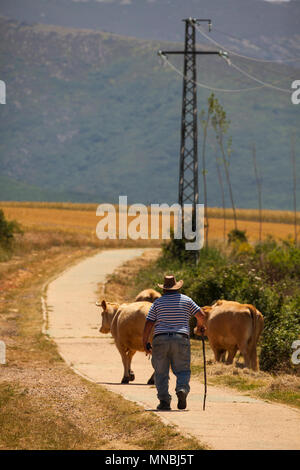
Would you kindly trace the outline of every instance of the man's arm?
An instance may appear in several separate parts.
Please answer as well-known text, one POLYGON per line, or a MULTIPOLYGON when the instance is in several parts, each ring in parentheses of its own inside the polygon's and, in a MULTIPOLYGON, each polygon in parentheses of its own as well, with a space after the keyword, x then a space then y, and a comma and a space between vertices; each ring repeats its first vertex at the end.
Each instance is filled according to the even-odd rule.
POLYGON ((204 333, 205 329, 204 323, 206 316, 203 310, 201 308, 196 312, 195 317, 197 321, 197 326, 195 330, 195 334, 200 335, 200 336, 204 333))
POLYGON ((146 355, 151 353, 149 352, 151 351, 147 350, 146 344, 147 345, 150 334, 155 322, 148 320, 146 320, 146 321, 143 333, 143 344, 146 355))

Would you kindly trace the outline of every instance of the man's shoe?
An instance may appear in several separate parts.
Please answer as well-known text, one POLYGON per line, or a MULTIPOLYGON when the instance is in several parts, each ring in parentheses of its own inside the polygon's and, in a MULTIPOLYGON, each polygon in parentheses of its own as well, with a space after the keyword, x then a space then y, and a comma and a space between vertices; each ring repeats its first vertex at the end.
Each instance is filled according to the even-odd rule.
POLYGON ((157 407, 157 410, 163 410, 168 411, 166 410, 171 410, 170 403, 166 401, 163 400, 162 399, 157 407))
POLYGON ((178 402, 177 406, 179 410, 180 409, 185 409, 187 404, 186 401, 186 399, 187 395, 185 391, 181 390, 177 392, 178 402))

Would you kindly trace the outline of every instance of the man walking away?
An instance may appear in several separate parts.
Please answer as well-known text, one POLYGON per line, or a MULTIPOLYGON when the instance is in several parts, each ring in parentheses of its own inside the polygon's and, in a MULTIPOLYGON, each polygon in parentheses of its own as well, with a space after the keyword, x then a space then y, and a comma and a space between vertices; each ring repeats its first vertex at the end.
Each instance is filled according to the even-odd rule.
POLYGON ((162 297, 156 300, 151 306, 147 316, 143 336, 143 343, 146 354, 150 353, 148 340, 151 331, 154 325, 154 335, 152 345, 152 363, 155 373, 155 383, 157 390, 157 396, 160 402, 157 407, 158 410, 170 410, 171 396, 169 393, 169 372, 170 366, 176 377, 176 393, 178 400, 177 409, 186 409, 186 399, 190 389, 189 383, 191 374, 190 365, 190 358, 189 321, 192 316, 195 316, 197 320, 197 334, 203 333, 203 325, 205 314, 199 306, 189 297, 180 293, 179 290, 183 284, 182 280, 177 282, 173 275, 164 276, 164 285, 157 284, 163 291, 162 297))

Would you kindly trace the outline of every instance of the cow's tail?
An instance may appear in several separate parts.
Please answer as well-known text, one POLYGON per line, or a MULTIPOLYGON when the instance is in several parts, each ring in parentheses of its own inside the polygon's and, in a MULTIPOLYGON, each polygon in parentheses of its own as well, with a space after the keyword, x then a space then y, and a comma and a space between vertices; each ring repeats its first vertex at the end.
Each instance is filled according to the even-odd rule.
MULTIPOLYGON (((257 314, 256 309, 253 305, 249 304, 247 304, 247 306, 250 312, 252 324, 252 328, 251 335, 249 339, 249 348, 251 359, 251 363, 253 359, 255 356, 256 358, 256 340, 257 320, 257 314)), ((257 366, 257 359, 254 365, 253 363, 251 367, 256 368, 257 366)))

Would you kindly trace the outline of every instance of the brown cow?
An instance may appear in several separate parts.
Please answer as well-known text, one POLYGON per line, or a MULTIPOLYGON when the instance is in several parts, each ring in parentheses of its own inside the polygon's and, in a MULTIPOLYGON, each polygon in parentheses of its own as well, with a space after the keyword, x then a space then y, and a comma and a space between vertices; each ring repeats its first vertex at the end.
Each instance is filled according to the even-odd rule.
POLYGON ((257 371, 257 355, 256 348, 259 337, 263 329, 264 323, 263 315, 253 305, 247 304, 243 304, 233 301, 219 300, 210 307, 203 307, 206 317, 205 323, 207 336, 215 356, 216 361, 220 361, 225 360, 226 351, 228 351, 227 363, 231 365, 238 349, 244 357, 245 366, 257 371))
MULTIPOLYGON (((100 303, 95 304, 102 307, 102 324, 99 331, 102 333, 107 333, 111 332, 121 356, 124 368, 124 374, 121 383, 128 383, 136 378, 131 368, 131 364, 132 358, 136 351, 144 351, 142 339, 146 317, 152 304, 149 302, 135 302, 127 304, 123 304, 109 303, 104 300, 100 303)), ((149 384, 154 384, 154 373, 147 382, 149 384)))
POLYGON ((153 289, 145 289, 138 294, 135 299, 135 302, 140 301, 147 301, 153 303, 156 299, 161 297, 161 294, 155 290, 153 289))

